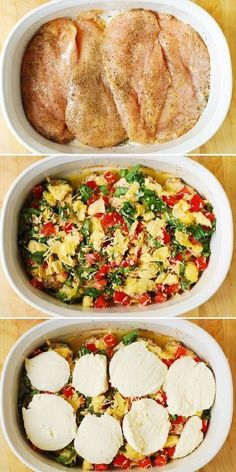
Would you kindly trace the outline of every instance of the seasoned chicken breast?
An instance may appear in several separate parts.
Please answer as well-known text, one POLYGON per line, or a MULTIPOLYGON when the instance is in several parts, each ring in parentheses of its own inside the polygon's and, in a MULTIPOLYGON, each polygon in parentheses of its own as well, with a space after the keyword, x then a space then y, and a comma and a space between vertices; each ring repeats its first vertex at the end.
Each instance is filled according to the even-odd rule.
POLYGON ((79 59, 74 68, 70 83, 68 99, 68 103, 66 111, 66 123, 71 131, 81 143, 89 146, 100 147, 111 147, 123 142, 127 137, 125 130, 122 125, 115 103, 112 96, 105 72, 102 57, 102 47, 104 35, 104 25, 97 12, 88 12, 79 16, 76 21, 78 31, 77 40, 77 44, 79 52, 79 59))
POLYGON ((74 136, 68 129, 65 122, 65 112, 67 103, 68 83, 72 68, 77 61, 78 57, 76 42, 77 29, 73 21, 68 18, 60 18, 51 21, 42 26, 30 42, 27 47, 23 58, 21 70, 21 87, 22 99, 25 112, 28 119, 32 125, 40 134, 49 139, 58 143, 66 143, 72 140, 74 136))
POLYGON ((160 29, 157 16, 149 10, 135 9, 121 14, 115 17, 108 23, 105 34, 104 47, 104 63, 112 92, 124 126, 130 140, 140 143, 153 143, 155 139, 158 120, 162 111, 170 81, 170 76, 158 37, 160 29))
POLYGON ((171 15, 162 14, 158 16, 160 26, 159 41, 163 49, 171 76, 171 84, 168 90, 164 106, 158 123, 157 134, 157 141, 162 142, 177 138, 185 133, 194 126, 207 103, 209 92, 210 64, 210 57, 206 46, 196 31, 190 26, 180 21, 171 15))

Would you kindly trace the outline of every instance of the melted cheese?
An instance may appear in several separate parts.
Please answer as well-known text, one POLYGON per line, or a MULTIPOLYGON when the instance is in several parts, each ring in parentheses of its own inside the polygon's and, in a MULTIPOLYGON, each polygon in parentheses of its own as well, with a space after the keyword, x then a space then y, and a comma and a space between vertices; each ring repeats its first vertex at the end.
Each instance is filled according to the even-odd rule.
POLYGON ((72 384, 75 389, 86 396, 93 397, 97 396, 107 391, 108 387, 107 372, 107 361, 106 356, 97 354, 91 354, 83 355, 80 359, 76 360, 75 367, 73 373, 72 384))
POLYGON ((174 455, 174 459, 181 458, 186 456, 192 452, 200 445, 203 440, 204 436, 202 430, 201 432, 202 426, 202 421, 198 416, 194 416, 188 420, 184 428, 176 447, 174 455))
POLYGON ((70 368, 68 362, 64 358, 54 351, 48 351, 40 354, 30 359, 25 359, 25 367, 27 375, 33 387, 41 391, 58 392, 61 390, 68 381, 70 374, 70 368))

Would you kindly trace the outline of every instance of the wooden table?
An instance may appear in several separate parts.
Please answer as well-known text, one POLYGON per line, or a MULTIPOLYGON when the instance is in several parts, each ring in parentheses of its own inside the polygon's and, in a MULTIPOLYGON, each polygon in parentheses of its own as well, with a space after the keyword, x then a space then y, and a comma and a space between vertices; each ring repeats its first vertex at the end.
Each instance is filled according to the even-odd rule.
MULTIPOLYGON (((234 75, 236 72, 236 58, 235 54, 236 32, 235 26, 236 8, 236 4, 235 0, 195 0, 195 3, 205 8, 217 21, 223 30, 228 41, 232 54, 233 67, 234 75)), ((235 108, 236 92, 234 88, 233 100, 229 114, 223 125, 216 135, 206 144, 199 149, 195 150, 194 153, 215 154, 229 154, 236 153, 236 106, 235 108)), ((1 21, 0 46, 1 48, 9 32, 19 18, 34 8, 45 3, 45 0, 0 0, 0 15, 1 21)), ((28 152, 17 140, 8 129, 6 124, 2 116, 0 116, 0 121, 1 153, 6 154, 16 154, 28 152)))
MULTIPOLYGON (((235 341, 236 331, 236 321, 228 320, 202 320, 193 322, 210 332, 220 344, 229 360, 234 380, 234 385, 236 389, 236 345, 235 341)), ((234 472, 236 469, 236 451, 235 447, 236 435, 236 423, 235 418, 228 438, 224 446, 219 453, 208 465, 203 468, 198 472, 234 472)), ((8 352, 18 337, 40 321, 33 320, 21 320, 17 321, 13 320, 0 321, 0 330, 2 334, 2 341, 0 345, 0 370, 8 352)), ((0 430, 0 470, 3 472, 30 472, 30 469, 21 464, 11 451, 8 446, 0 430)))
MULTIPOLYGON (((217 293, 207 302, 198 308, 186 314, 187 317, 206 317, 211 316, 215 317, 230 316, 236 316, 236 253, 234 253, 233 260, 230 271, 224 283, 217 293)), ((229 157, 194 157, 194 159, 201 163, 214 173, 224 187, 227 193, 231 203, 234 215, 234 221, 236 221, 236 197, 235 186, 236 164, 236 159, 229 157)), ((11 288, 8 283, 2 271, 0 269, 0 297, 1 301, 0 314, 5 317, 41 317, 45 315, 32 308, 19 298, 11 288)), ((31 157, 11 157, 7 162, 7 167, 5 157, 0 157, 0 207, 7 191, 10 185, 20 172, 32 163, 41 158, 31 157)))

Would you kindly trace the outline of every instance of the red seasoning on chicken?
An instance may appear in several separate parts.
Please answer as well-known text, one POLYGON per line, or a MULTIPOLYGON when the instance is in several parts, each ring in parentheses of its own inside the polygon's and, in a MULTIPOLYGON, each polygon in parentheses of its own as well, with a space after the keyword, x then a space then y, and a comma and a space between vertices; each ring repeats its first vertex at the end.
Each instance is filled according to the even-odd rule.
POLYGON ((67 103, 68 83, 73 66, 77 62, 78 56, 76 45, 76 37, 77 31, 74 22, 68 18, 59 18, 51 21, 42 26, 30 42, 27 47, 23 58, 21 70, 21 90, 24 109, 27 117, 32 126, 43 136, 58 143, 66 143, 71 141, 74 137, 72 133, 68 129, 65 122, 65 112, 67 103))

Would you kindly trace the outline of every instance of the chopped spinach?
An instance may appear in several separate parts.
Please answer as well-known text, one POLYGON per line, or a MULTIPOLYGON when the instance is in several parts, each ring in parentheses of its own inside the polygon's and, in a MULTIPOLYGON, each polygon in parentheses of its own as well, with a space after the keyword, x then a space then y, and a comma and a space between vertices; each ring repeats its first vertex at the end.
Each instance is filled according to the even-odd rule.
POLYGON ((43 261, 45 256, 45 251, 36 251, 38 252, 33 252, 35 253, 30 254, 30 259, 31 259, 35 262, 39 264, 42 264, 43 261))
POLYGON ((115 197, 119 197, 126 194, 128 190, 128 188, 124 187, 118 187, 115 192, 114 195, 115 197))
POLYGON ((123 343, 125 346, 130 344, 136 341, 138 336, 138 334, 136 330, 134 331, 133 331, 129 333, 122 338, 123 343))
POLYGON ((88 186, 89 185, 83 184, 79 187, 79 192, 81 196, 83 202, 86 203, 91 197, 93 193, 93 189, 88 186))
POLYGON ((99 189, 102 194, 106 196, 107 195, 109 194, 108 187, 105 185, 101 185, 100 187, 99 185, 99 189))
POLYGON ((84 295, 85 295, 89 296, 93 298, 97 298, 102 292, 102 291, 92 287, 85 289, 84 295))
POLYGON ((145 177, 143 173, 141 172, 140 171, 140 165, 136 165, 129 169, 122 169, 121 172, 121 176, 125 178, 129 183, 137 181, 140 185, 143 185, 145 177))
POLYGON ((129 225, 132 225, 135 219, 134 214, 135 216, 135 211, 136 211, 134 206, 129 202, 125 202, 122 207, 120 211, 120 213, 129 225))
POLYGON ((155 212, 168 212, 168 208, 165 202, 160 198, 158 196, 155 192, 151 190, 144 187, 142 187, 140 191, 140 197, 143 204, 145 204, 148 209, 155 212))

